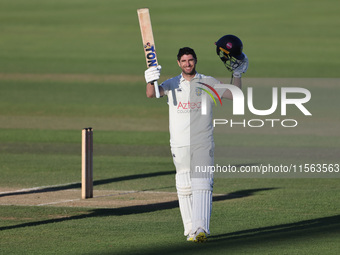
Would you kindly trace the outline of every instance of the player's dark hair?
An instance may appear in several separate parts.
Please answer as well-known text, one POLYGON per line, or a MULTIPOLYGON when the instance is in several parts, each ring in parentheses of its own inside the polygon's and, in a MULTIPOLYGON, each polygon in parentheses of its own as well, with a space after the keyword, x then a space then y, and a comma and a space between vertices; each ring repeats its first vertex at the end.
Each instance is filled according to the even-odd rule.
POLYGON ((177 60, 180 61, 181 57, 184 55, 192 55, 195 59, 197 62, 197 58, 195 52, 192 48, 186 47, 182 48, 180 48, 178 53, 177 56, 177 60))

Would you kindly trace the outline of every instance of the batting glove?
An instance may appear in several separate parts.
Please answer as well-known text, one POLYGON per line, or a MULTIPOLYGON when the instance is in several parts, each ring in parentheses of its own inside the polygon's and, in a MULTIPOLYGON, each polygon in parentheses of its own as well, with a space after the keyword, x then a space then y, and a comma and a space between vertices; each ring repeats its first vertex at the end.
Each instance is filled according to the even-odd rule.
POLYGON ((248 65, 248 59, 246 55, 246 54, 243 53, 245 57, 242 61, 242 63, 237 67, 233 70, 233 77, 237 78, 241 78, 242 73, 245 73, 247 71, 248 65))
POLYGON ((145 77, 146 83, 150 83, 155 81, 159 79, 160 77, 160 72, 162 67, 159 65, 155 67, 152 67, 148 68, 145 72, 145 77))

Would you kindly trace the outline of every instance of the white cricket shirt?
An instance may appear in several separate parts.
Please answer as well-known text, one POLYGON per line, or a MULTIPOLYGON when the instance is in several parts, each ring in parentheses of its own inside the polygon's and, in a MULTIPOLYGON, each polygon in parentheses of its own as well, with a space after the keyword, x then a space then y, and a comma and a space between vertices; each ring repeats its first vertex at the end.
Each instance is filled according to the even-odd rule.
POLYGON ((211 77, 196 73, 195 77, 190 81, 186 80, 180 75, 165 81, 160 85, 164 90, 164 94, 168 96, 169 113, 170 147, 179 147, 188 146, 196 144, 207 143, 213 142, 213 131, 212 116, 213 118, 212 108, 215 103, 211 96, 215 97, 218 104, 220 103, 219 100, 226 89, 214 89, 215 85, 222 83, 213 77, 211 77), (202 114, 202 107, 206 109, 206 115, 202 114))

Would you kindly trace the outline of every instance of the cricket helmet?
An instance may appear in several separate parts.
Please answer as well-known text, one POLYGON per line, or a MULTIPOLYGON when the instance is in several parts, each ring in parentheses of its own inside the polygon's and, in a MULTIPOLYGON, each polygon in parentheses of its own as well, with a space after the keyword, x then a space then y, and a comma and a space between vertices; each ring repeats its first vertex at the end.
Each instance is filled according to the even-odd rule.
POLYGON ((229 34, 222 37, 215 43, 216 47, 216 51, 221 60, 225 65, 228 70, 231 71, 235 70, 237 67, 241 65, 243 60, 244 60, 245 56, 242 51, 243 51, 243 43, 237 36, 229 34))

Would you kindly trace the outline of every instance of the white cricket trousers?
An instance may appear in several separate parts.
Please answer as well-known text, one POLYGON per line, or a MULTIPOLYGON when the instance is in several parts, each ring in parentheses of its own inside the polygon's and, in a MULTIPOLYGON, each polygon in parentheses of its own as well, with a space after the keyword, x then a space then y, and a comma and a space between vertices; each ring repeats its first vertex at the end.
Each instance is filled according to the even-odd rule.
POLYGON ((208 144, 201 144, 189 146, 172 148, 171 149, 174 164, 176 168, 176 186, 180 210, 184 227, 184 235, 194 234, 199 228, 203 229, 207 234, 210 234, 210 222, 212 206, 213 174, 208 171, 210 166, 214 166, 214 143, 210 143, 208 144))

